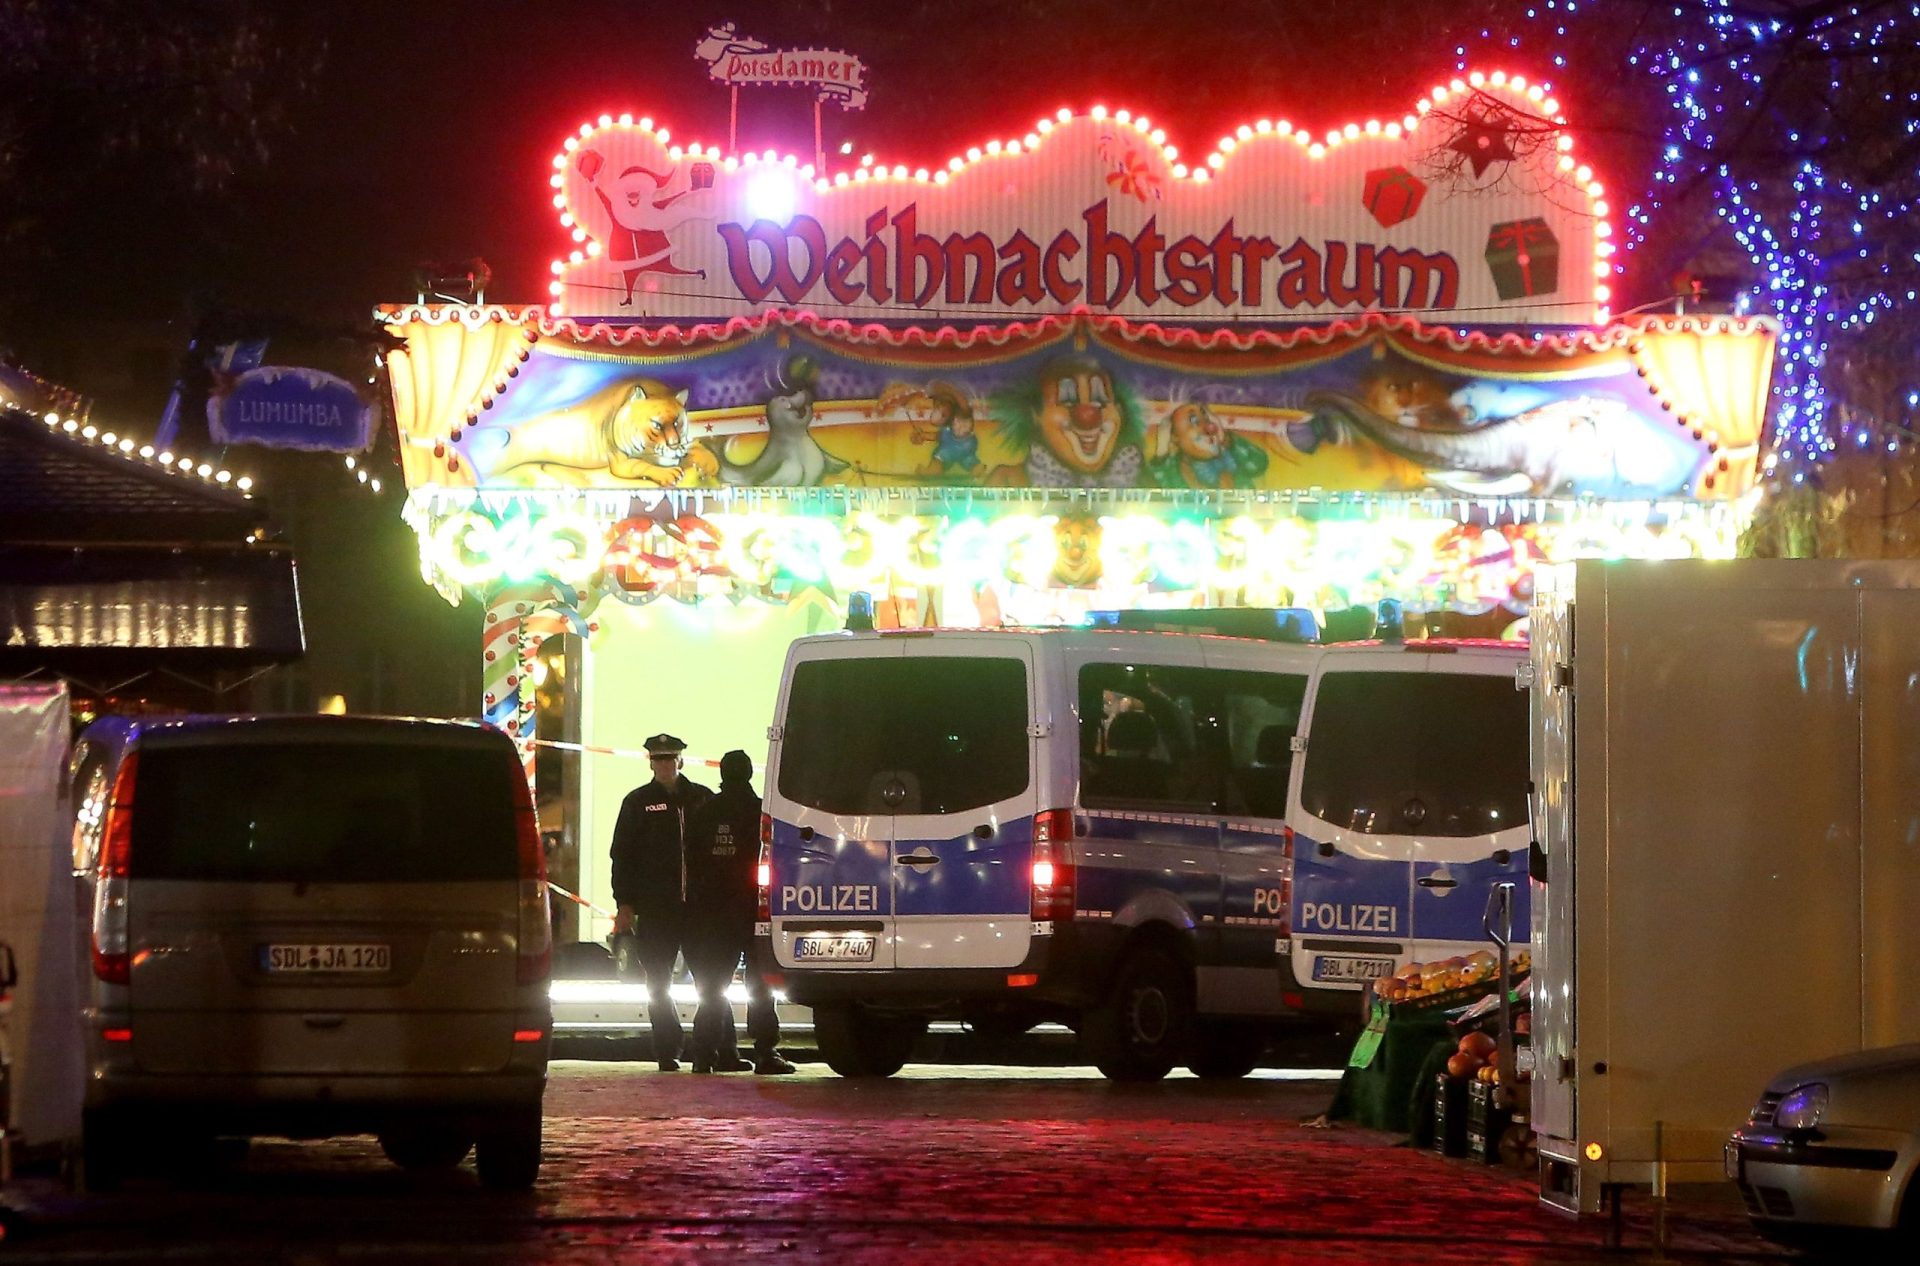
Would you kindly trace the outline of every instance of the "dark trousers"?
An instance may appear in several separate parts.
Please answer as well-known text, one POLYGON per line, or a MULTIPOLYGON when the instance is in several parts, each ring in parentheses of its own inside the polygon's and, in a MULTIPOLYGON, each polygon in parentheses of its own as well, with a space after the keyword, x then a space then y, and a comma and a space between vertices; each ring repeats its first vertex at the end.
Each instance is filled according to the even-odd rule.
POLYGON ((693 1046, 696 1058, 721 1059, 738 1058, 738 1036, 732 1007, 725 994, 745 953, 746 959, 745 981, 749 997, 747 1013, 749 1033, 757 1059, 773 1054, 779 1042, 779 1025, 772 993, 746 949, 751 936, 750 932, 745 937, 732 937, 688 946, 689 962, 700 999, 694 1023, 693 1046))
POLYGON ((642 934, 638 940, 638 953, 646 977, 649 994, 648 1014, 652 1032, 654 1055, 657 1060, 677 1059, 682 1048, 684 1029, 669 992, 680 947, 677 937, 642 934))

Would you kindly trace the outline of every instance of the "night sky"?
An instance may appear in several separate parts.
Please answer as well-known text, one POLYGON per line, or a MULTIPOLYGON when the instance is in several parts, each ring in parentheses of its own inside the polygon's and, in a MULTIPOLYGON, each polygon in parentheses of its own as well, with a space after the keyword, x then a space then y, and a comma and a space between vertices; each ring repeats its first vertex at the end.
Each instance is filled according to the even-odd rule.
MULTIPOLYGON (((297 103, 266 167, 244 174, 215 206, 144 205, 138 188, 123 203, 80 208, 65 230, 76 246, 62 307, 78 319, 178 318, 194 303, 353 320, 375 303, 412 300, 415 263, 480 255, 493 266, 492 302, 545 302, 548 263, 568 244, 549 201, 550 160, 567 134, 602 112, 650 114, 682 141, 725 142, 728 96, 691 52, 706 28, 726 19, 773 45, 827 43, 862 55, 870 69, 871 103, 863 113, 824 109, 829 155, 845 138, 883 161, 932 166, 986 138, 1018 134, 1060 106, 1129 106, 1156 119, 1186 154, 1205 153, 1222 132, 1267 114, 1321 129, 1372 115, 1397 116, 1454 64, 1450 43, 1387 52, 1376 24, 1338 6, 1198 0, 850 3, 806 5, 667 3, 644 0, 518 4, 409 0, 384 5, 327 3, 276 8, 286 39, 326 52, 313 91, 297 103)), ((811 150, 811 99, 802 88, 742 90, 740 147, 811 150)), ((1390 2, 1369 9, 1417 32, 1432 6, 1390 2)))
MULTIPOLYGON (((368 374, 372 307, 413 300, 416 264, 483 256, 493 268, 492 303, 545 303, 550 261, 572 246, 551 204, 551 160, 566 137, 600 113, 650 115, 682 142, 725 143, 729 95, 692 53, 707 28, 728 20, 772 46, 841 47, 866 61, 871 102, 863 113, 824 109, 827 150, 911 167, 940 165, 973 144, 1021 134, 1058 108, 1127 107, 1151 117, 1187 157, 1204 157, 1220 136, 1262 117, 1285 118, 1316 132, 1373 117, 1398 118, 1433 84, 1453 76, 1462 25, 1475 47, 1505 43, 1504 30, 1483 39, 1472 12, 1525 9, 1524 0, 1376 0, 1364 5, 1313 0, 823 0, 775 5, 753 0, 385 0, 287 0, 267 5, 288 47, 310 52, 312 90, 294 101, 265 166, 247 166, 218 199, 191 199, 154 159, 131 158, 104 180, 52 177, 61 209, 0 265, 9 315, 0 334, 25 363, 93 398, 97 418, 129 435, 151 435, 198 320, 211 311, 356 335, 303 341, 276 333, 270 359, 368 374)), ((419 583, 390 440, 360 466, 386 479, 384 495, 369 495, 333 457, 251 450, 215 456, 257 476, 287 537, 299 547, 310 637, 308 658, 270 705, 301 710, 323 695, 342 693, 354 709, 464 715, 477 694, 476 607, 455 611, 419 583)), ((810 152, 812 100, 804 88, 742 91, 740 149, 810 152)), ((1608 66, 1582 83, 1570 74, 1552 75, 1576 131, 1592 121, 1601 149, 1621 68, 1608 66)), ((1474 64, 1542 78, 1539 65, 1476 56, 1474 64)))

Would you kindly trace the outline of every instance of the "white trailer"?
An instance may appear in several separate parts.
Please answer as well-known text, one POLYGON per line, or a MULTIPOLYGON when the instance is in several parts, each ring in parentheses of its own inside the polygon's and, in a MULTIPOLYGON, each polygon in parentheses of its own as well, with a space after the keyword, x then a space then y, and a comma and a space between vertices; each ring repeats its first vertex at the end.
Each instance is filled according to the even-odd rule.
POLYGON ((1532 1113, 1540 1147, 1542 1200, 1573 1213, 1595 1212, 1609 1186, 1720 1180, 1723 1146, 1774 1072, 1820 1056, 1920 1039, 1920 991, 1911 983, 1920 945, 1920 563, 1746 560, 1733 562, 1573 563, 1542 572, 1531 616, 1533 809, 1540 856, 1535 856, 1532 1113))

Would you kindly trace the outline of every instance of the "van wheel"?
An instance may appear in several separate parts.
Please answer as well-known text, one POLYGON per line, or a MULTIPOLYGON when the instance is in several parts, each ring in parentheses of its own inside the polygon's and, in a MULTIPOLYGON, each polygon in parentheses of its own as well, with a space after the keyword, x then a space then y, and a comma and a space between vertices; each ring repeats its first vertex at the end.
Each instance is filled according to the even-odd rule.
POLYGON ((1192 1023, 1193 991, 1189 973, 1179 961, 1163 950, 1147 948, 1133 952, 1120 966, 1106 1001, 1085 1013, 1081 1029, 1082 1046, 1101 1073, 1114 1081, 1145 1082, 1163 1079, 1185 1056, 1192 1023))
POLYGON ((1266 1046, 1265 1038, 1255 1027, 1213 1023, 1202 1023, 1196 1027, 1193 1051, 1187 1066, 1199 1078, 1211 1080, 1231 1080, 1245 1077, 1257 1066, 1266 1046))
POLYGON ((886 1078, 898 1072, 906 1062, 914 1044, 926 1029, 926 1019, 914 1017, 883 1017, 855 1005, 814 1008, 815 1036, 822 1058, 837 1075, 850 1078, 886 1078))
POLYGON ((499 1122, 480 1135, 474 1145, 477 1171, 482 1185, 495 1190, 526 1190, 536 1182, 542 1159, 542 1116, 538 1107, 505 1113, 499 1122))
POLYGON ((412 1171, 444 1170, 459 1166, 473 1146, 472 1140, 449 1128, 427 1128, 378 1135, 378 1141, 385 1155, 397 1166, 412 1171))
POLYGON ((81 1154, 84 1186, 88 1191, 107 1192, 117 1189, 130 1171, 133 1152, 128 1138, 117 1117, 102 1109, 89 1109, 83 1112, 81 1154))

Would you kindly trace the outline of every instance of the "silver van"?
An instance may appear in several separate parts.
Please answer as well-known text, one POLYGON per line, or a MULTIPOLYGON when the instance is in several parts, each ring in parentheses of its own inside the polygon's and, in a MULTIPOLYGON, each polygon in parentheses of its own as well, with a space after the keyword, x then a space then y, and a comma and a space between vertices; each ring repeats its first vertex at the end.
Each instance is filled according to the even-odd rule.
POLYGON ((551 1033, 548 987, 551 941, 542 851, 521 761, 504 733, 473 723, 338 717, 196 717, 159 719, 106 718, 86 728, 73 752, 74 866, 90 911, 91 977, 83 1004, 89 1073, 84 1110, 84 1159, 89 1183, 108 1187, 137 1164, 160 1163, 182 1145, 219 1137, 376 1135, 389 1157, 406 1168, 453 1167, 473 1151, 483 1184, 522 1189, 536 1180, 541 1154, 541 1110, 551 1033))

